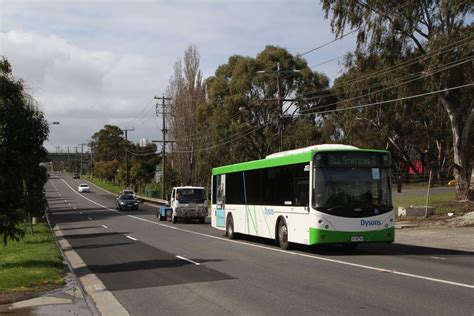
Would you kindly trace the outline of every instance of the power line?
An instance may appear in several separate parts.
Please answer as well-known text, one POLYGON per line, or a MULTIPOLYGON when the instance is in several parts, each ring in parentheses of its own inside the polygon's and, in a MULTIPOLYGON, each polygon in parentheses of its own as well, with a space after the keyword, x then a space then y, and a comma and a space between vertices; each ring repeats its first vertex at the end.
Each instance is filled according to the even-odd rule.
MULTIPOLYGON (((384 84, 396 83, 395 85, 387 86, 382 89, 375 91, 370 92, 363 95, 358 96, 324 105, 300 111, 299 114, 302 115, 306 113, 314 113, 315 110, 332 106, 363 98, 372 95, 415 81, 435 74, 460 65, 469 62, 473 60, 472 56, 465 57, 466 58, 446 64, 441 65, 438 67, 433 69, 428 72, 421 72, 402 77, 403 78, 397 78, 384 84), (411 77, 411 79, 400 83, 399 80, 407 77, 411 77), (417 77, 413 77, 417 75, 417 77)), ((241 134, 245 134, 249 131, 259 127, 258 126, 253 126, 240 132, 233 134, 222 139, 220 139, 224 141, 228 139, 232 139, 236 137, 241 134)), ((195 148, 203 147, 208 146, 209 143, 205 143, 195 146, 195 148)), ((193 139, 204 139, 208 138, 208 136, 202 136, 193 139)), ((368 88, 360 88, 362 89, 354 90, 355 92, 359 91, 363 91, 368 88)), ((320 99, 326 98, 333 95, 327 95, 325 96, 321 96, 320 99)), ((182 146, 181 146, 181 148, 187 148, 182 146)))
POLYGON ((330 63, 331 62, 338 60, 346 56, 346 54, 344 54, 337 57, 333 58, 327 60, 311 66, 308 67, 311 68, 311 69, 316 67, 319 66, 330 63))
POLYGON ((336 38, 335 39, 328 42, 322 44, 314 48, 302 53, 297 55, 298 56, 303 56, 308 54, 325 47, 344 38, 345 37, 356 32, 357 30, 358 32, 360 28, 357 28, 353 30, 336 38))
MULTIPOLYGON (((318 50, 327 46, 333 43, 343 39, 345 37, 358 31, 363 28, 363 25, 360 25, 360 26, 353 30, 347 33, 343 34, 339 37, 337 37, 333 40, 329 41, 309 50, 297 55, 298 56, 303 56, 318 50)), ((403 4, 400 5, 392 9, 388 14, 393 13, 398 10, 409 5, 413 1, 408 1, 407 3, 403 4)), ((369 7, 367 4, 365 6, 369 7)), ((387 14, 384 15, 387 16, 387 14)))
MULTIPOLYGON (((324 111, 320 111, 313 113, 309 113, 298 115, 300 116, 320 114, 324 114, 345 111, 353 109, 358 109, 372 106, 388 104, 389 103, 417 98, 449 91, 460 89, 474 85, 473 83, 467 84, 438 90, 420 94, 388 100, 358 105, 356 106, 348 107, 337 109, 324 111)), ((269 124, 264 124, 245 134, 226 142, 217 143, 208 147, 199 149, 194 149, 194 151, 205 151, 213 149, 230 143, 236 140, 244 137, 264 127, 269 124)), ((191 151, 173 151, 176 153, 187 153, 191 151)))
POLYGON ((158 155, 158 153, 156 151, 148 153, 138 153, 128 150, 127 149, 127 153, 128 153, 134 156, 145 156, 154 155, 158 155))
MULTIPOLYGON (((447 45, 429 53, 415 57, 393 66, 383 69, 378 70, 356 78, 346 81, 341 87, 354 83, 386 73, 389 73, 397 69, 403 68, 437 55, 459 48, 466 45, 470 44, 470 41, 463 43, 464 41, 471 40, 474 36, 470 35, 465 38, 455 42, 447 45)), ((319 89, 303 93, 302 97, 303 96, 314 94, 330 90, 332 88, 321 88, 319 89)))
MULTIPOLYGON (((469 59, 450 66, 443 69, 438 69, 437 71, 433 71, 429 73, 424 74, 418 78, 412 79, 398 84, 393 86, 386 87, 383 89, 376 91, 360 96, 354 97, 350 99, 342 100, 333 103, 310 109, 301 111, 297 116, 312 115, 320 114, 331 113, 332 110, 326 111, 314 111, 327 107, 332 106, 354 100, 360 99, 369 95, 375 94, 390 89, 397 87, 422 78, 428 76, 441 72, 453 67, 458 66, 464 63, 468 62, 472 60, 472 58, 469 59)), ((230 139, 236 137, 241 138, 237 136, 246 131, 239 133, 226 137, 230 139)), ((201 146, 206 146, 206 144, 202 144, 201 146)))
MULTIPOLYGON (((305 113, 307 112, 314 111, 314 109, 319 109, 324 108, 343 103, 359 99, 368 96, 372 95, 398 87, 414 81, 416 81, 432 75, 466 63, 474 60, 474 58, 472 57, 455 64, 452 64, 442 69, 433 70, 429 72, 425 73, 421 72, 419 76, 411 79, 391 86, 385 87, 379 90, 370 92, 363 95, 354 97, 323 105, 313 108, 309 109, 301 110, 301 113, 305 113)), ((361 88, 363 89, 354 90, 354 92, 366 90, 368 88, 361 88)), ((331 96, 341 95, 340 94, 328 95, 331 96)), ((322 98, 327 97, 326 95, 322 98)))
POLYGON ((382 101, 370 103, 358 105, 357 106, 345 107, 343 108, 324 111, 320 111, 313 113, 308 113, 302 114, 299 116, 309 115, 320 114, 324 114, 342 111, 361 108, 378 105, 382 105, 399 101, 407 100, 425 96, 446 92, 472 86, 474 85, 474 83, 466 84, 454 87, 447 88, 420 94, 394 99, 382 101))
POLYGON ((136 125, 136 121, 142 119, 143 117, 147 117, 146 113, 148 109, 149 107, 150 109, 150 105, 153 105, 153 98, 148 101, 148 102, 137 115, 137 116, 130 120, 127 125, 131 126, 136 125))

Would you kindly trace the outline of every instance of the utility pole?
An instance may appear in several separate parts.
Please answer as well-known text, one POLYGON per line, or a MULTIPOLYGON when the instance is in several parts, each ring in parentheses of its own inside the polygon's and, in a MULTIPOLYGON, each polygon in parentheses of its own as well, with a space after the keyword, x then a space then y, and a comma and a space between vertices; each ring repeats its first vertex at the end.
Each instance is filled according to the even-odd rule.
MULTIPOLYGON (((128 150, 126 147, 125 151, 125 155, 126 173, 126 186, 128 189, 129 183, 129 175, 128 158, 128 150)), ((125 139, 128 143, 128 132, 130 131, 134 131, 134 128, 129 129, 125 128, 123 131, 125 132, 125 139)))
POLYGON ((67 170, 70 171, 70 163, 69 159, 70 161, 70 157, 69 155, 70 153, 69 146, 67 146, 67 170))
POLYGON ((90 143, 90 175, 92 179, 93 177, 93 147, 94 143, 92 140, 90 143))
POLYGON ((82 178, 82 174, 83 160, 83 146, 87 144, 83 143, 82 143, 78 145, 82 146, 81 147, 80 165, 80 168, 79 173, 82 178))
POLYGON ((77 169, 77 159, 78 149, 79 147, 77 146, 73 146, 75 147, 71 147, 75 149, 75 153, 74 158, 75 156, 74 163, 74 169, 76 173, 77 169))
POLYGON ((279 150, 282 151, 283 149, 283 116, 284 118, 283 103, 285 101, 298 101, 295 99, 283 99, 282 97, 280 81, 280 74, 287 73, 298 73, 301 71, 299 70, 292 70, 284 71, 280 70, 280 64, 281 63, 277 62, 277 70, 275 71, 257 71, 257 73, 261 74, 270 72, 276 74, 277 84, 277 101, 279 113, 278 123, 279 137, 280 137, 279 144, 279 150))
POLYGON ((166 114, 167 116, 165 100, 166 101, 170 101, 173 99, 171 98, 166 97, 165 98, 164 93, 161 98, 156 96, 153 98, 159 100, 160 98, 162 102, 161 107, 162 105, 161 113, 159 110, 159 105, 157 102, 156 107, 156 116, 162 115, 162 127, 163 125, 162 132, 162 185, 162 199, 166 201, 166 194, 165 190, 166 190, 165 182, 166 178, 165 177, 166 145, 166 135, 167 131, 166 126, 166 114))
POLYGON ((130 131, 134 131, 134 128, 129 129, 126 128, 122 130, 125 132, 125 140, 128 141, 128 132, 130 131))
POLYGON ((277 66, 277 92, 278 108, 280 112, 281 110, 281 114, 279 114, 279 130, 280 140, 280 144, 279 148, 281 153, 283 146, 283 114, 282 105, 283 107, 281 95, 280 78, 280 64, 278 61, 277 66))

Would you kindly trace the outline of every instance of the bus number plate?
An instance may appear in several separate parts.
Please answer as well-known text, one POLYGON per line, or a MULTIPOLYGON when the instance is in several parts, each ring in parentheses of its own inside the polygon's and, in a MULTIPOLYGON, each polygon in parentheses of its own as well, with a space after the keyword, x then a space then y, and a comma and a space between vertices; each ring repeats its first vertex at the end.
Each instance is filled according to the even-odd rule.
POLYGON ((360 242, 364 241, 364 236, 352 236, 351 239, 352 242, 360 242))

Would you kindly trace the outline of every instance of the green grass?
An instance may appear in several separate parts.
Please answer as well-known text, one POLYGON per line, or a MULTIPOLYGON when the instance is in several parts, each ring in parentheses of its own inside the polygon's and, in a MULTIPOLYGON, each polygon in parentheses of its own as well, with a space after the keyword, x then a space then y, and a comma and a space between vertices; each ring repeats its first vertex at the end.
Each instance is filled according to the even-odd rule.
POLYGON ((33 292, 51 285, 63 285, 65 272, 63 268, 62 258, 53 239, 51 232, 47 224, 41 223, 33 226, 34 235, 28 230, 23 239, 17 242, 13 241, 9 241, 7 246, 0 245, 0 292, 33 292))
POLYGON ((95 178, 90 178, 92 177, 88 176, 83 175, 83 177, 96 185, 104 189, 117 194, 123 190, 122 186, 117 184, 112 183, 95 178))
MULTIPOLYGON (((442 193, 430 196, 428 202, 428 206, 432 206, 436 208, 435 214, 443 214, 448 212, 457 211, 462 211, 466 206, 462 203, 455 202, 455 192, 449 192, 447 193, 442 193)), ((396 211, 399 206, 407 207, 411 205, 417 206, 421 206, 426 205, 426 195, 420 194, 419 196, 409 197, 401 197, 393 196, 393 204, 396 211)))

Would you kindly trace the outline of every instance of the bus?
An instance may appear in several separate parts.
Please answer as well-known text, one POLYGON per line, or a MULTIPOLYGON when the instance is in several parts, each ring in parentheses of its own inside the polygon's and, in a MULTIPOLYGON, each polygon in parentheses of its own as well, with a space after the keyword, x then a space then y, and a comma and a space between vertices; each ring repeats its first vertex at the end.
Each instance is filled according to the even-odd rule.
POLYGON ((287 249, 292 243, 308 245, 325 244, 341 244, 351 249, 362 243, 384 242, 389 243, 394 242, 394 215, 391 197, 391 182, 390 177, 391 157, 389 152, 384 150, 362 149, 347 145, 324 144, 271 154, 264 159, 212 168, 211 191, 211 226, 224 231, 229 239, 234 239, 240 234, 273 239, 283 249, 287 249))

